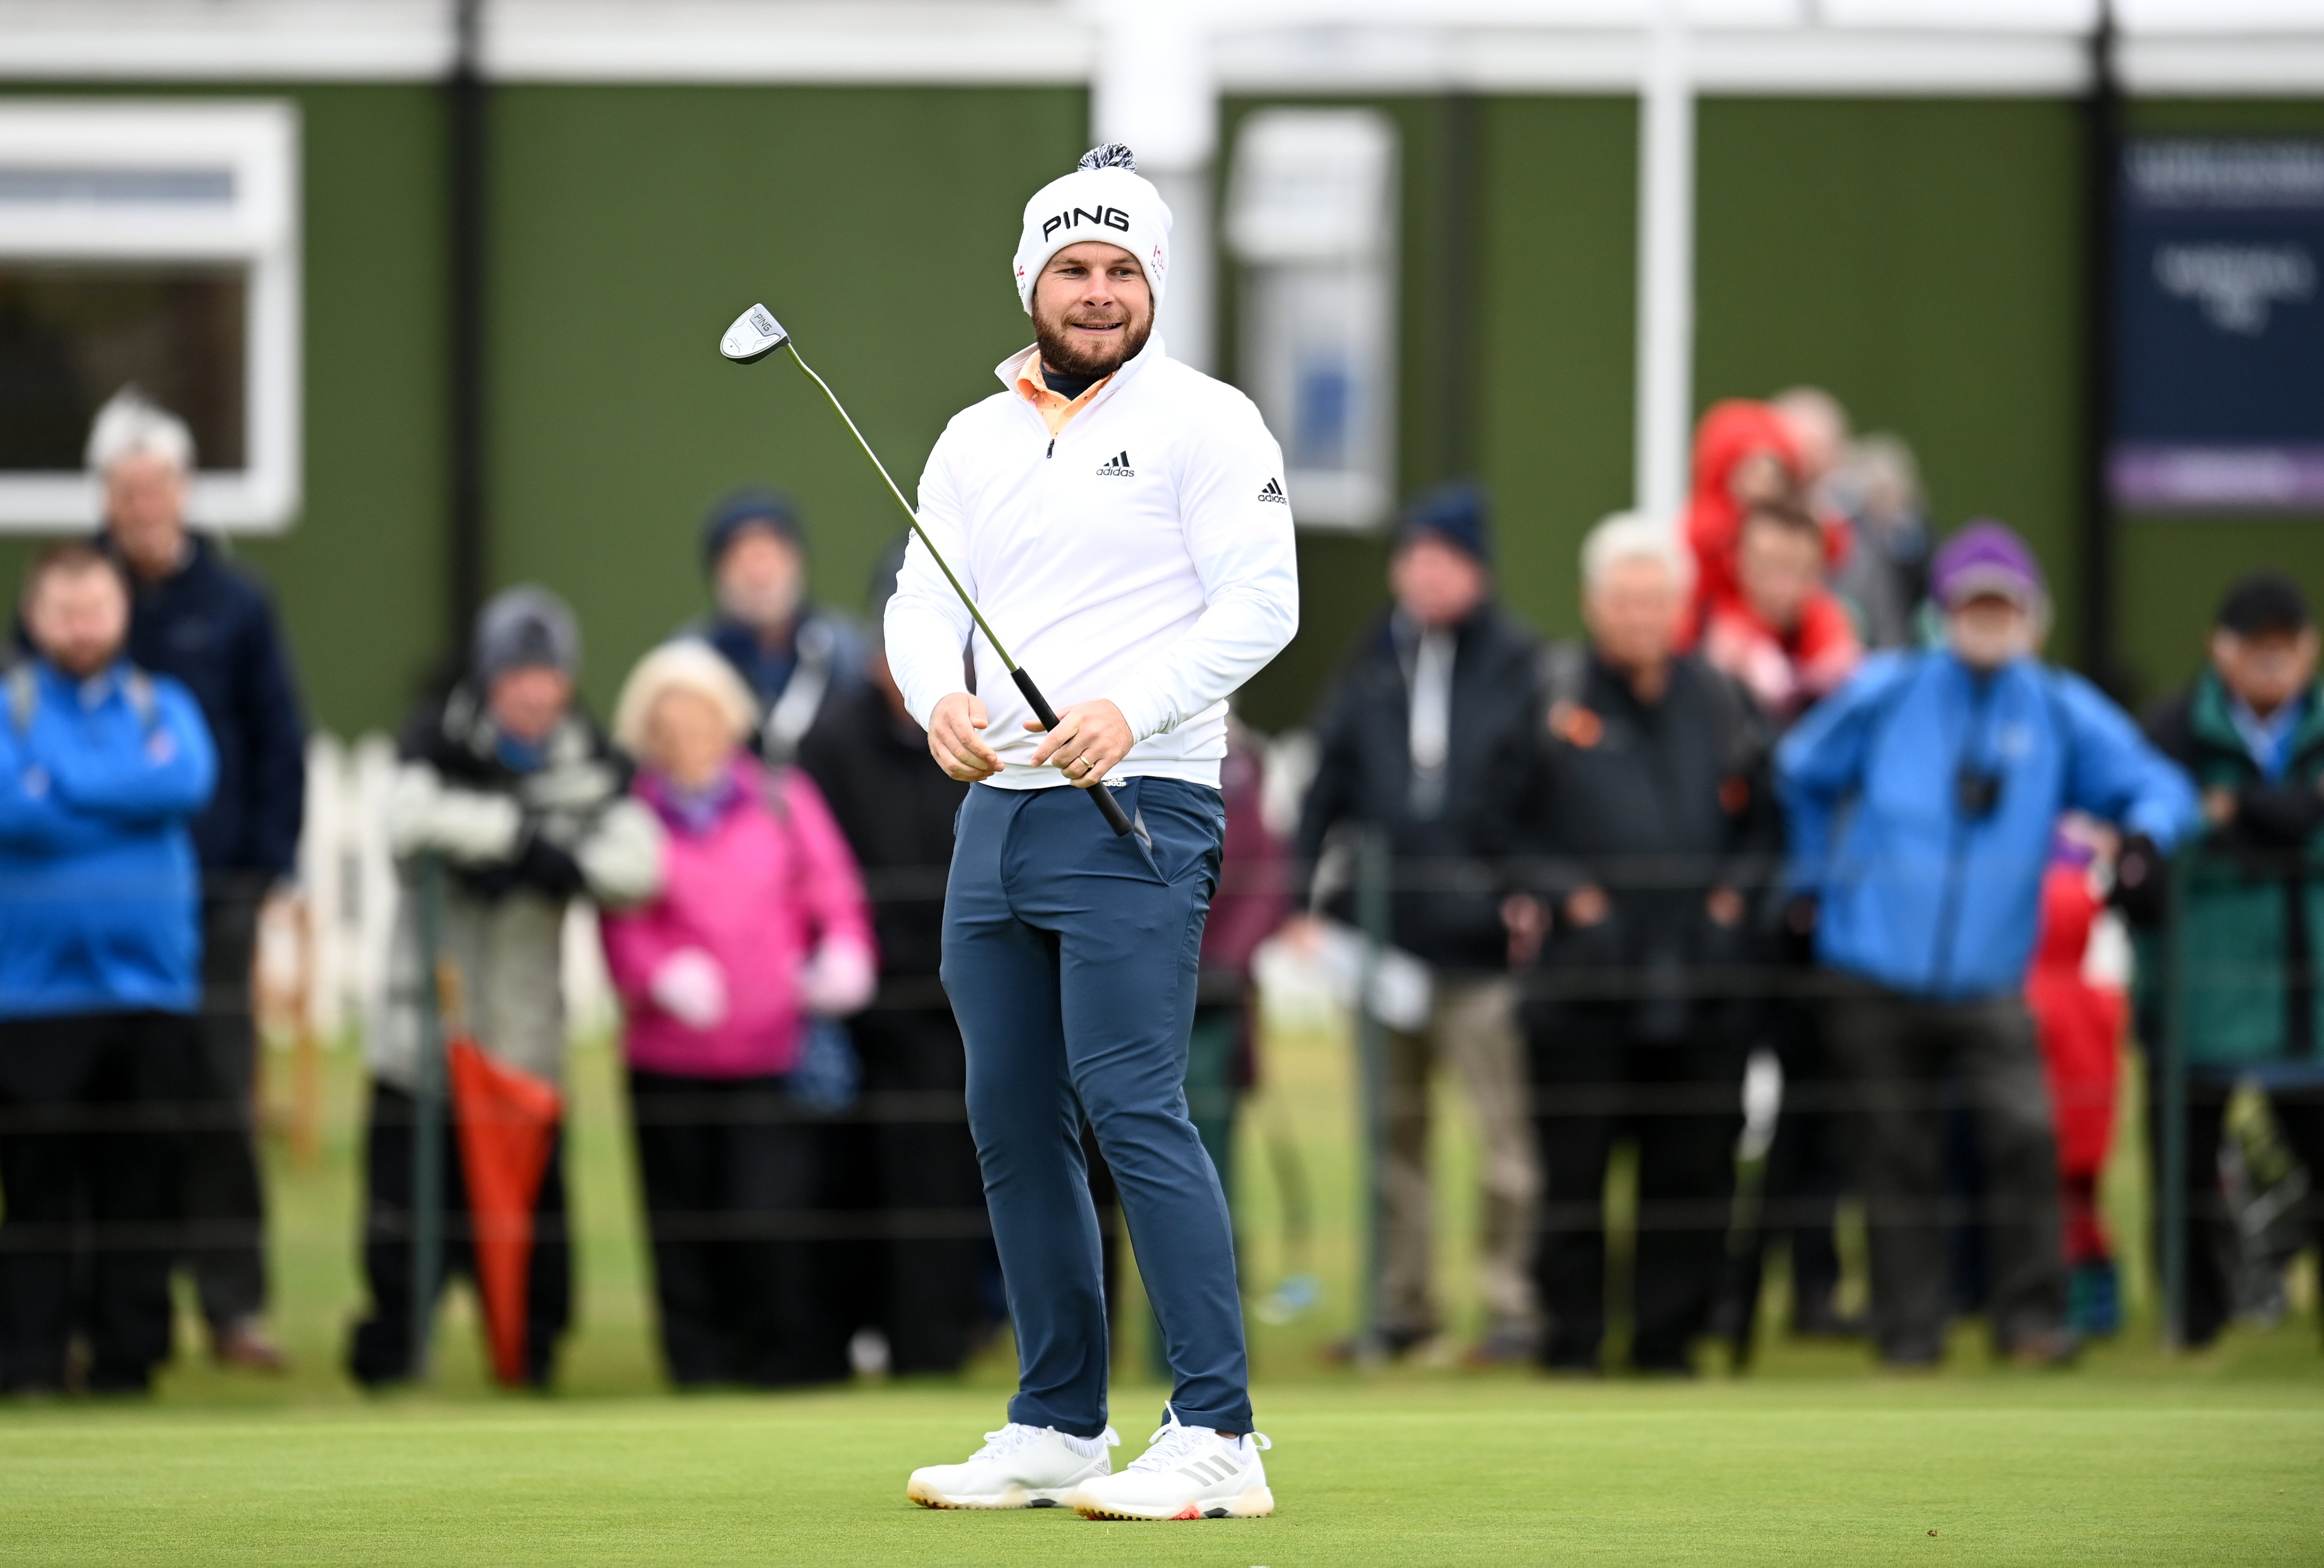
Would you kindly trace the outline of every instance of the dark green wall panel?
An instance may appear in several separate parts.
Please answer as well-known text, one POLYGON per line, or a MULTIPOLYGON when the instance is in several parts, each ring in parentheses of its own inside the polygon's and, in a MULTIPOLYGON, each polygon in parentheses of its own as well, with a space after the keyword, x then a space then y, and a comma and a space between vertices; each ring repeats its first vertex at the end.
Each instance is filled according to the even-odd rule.
POLYGON ((1041 183, 1069 170, 1085 145, 1085 95, 1065 91, 556 88, 507 88, 496 97, 492 353, 493 581, 540 580, 569 596, 582 615, 590 646, 586 687, 603 709, 635 656, 706 604, 696 530, 706 503, 740 481, 771 482, 798 497, 811 530, 819 597, 852 611, 860 605, 871 565, 903 523, 843 427, 785 355, 741 370, 717 357, 715 339, 742 307, 762 299, 795 333, 801 350, 845 401, 908 496, 944 423, 964 405, 999 389, 991 367, 1030 339, 1010 267, 1024 202, 1041 183))
POLYGON ((1637 106, 1628 98, 1506 98, 1486 105, 1485 197, 1480 203, 1479 416, 1484 471, 1497 500, 1502 589, 1511 605, 1545 632, 1570 635, 1578 630, 1578 550, 1581 539, 1600 517, 1629 504, 1632 491, 1637 106))

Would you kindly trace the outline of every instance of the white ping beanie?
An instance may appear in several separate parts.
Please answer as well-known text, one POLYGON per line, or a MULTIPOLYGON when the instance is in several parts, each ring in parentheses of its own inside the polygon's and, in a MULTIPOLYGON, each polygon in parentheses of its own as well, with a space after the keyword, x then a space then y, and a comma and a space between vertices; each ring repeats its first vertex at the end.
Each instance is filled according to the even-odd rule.
POLYGON ((1055 253, 1076 243, 1095 240, 1114 244, 1137 257, 1146 274, 1158 311, 1167 284, 1172 213, 1155 186, 1138 173, 1130 148, 1117 143, 1096 147, 1083 156, 1076 170, 1040 189, 1028 204, 1014 263, 1016 287, 1028 315, 1034 281, 1055 253))

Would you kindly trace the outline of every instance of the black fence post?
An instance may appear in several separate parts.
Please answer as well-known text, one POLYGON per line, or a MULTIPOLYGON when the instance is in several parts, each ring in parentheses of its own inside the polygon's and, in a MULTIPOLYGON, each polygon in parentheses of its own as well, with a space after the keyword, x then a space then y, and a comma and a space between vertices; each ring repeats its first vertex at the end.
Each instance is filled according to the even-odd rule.
POLYGON ((413 1119, 411 1370, 414 1379, 426 1376, 438 1287, 442 1277, 445 1139, 445 1049, 441 991, 438 972, 444 896, 444 867, 438 855, 421 855, 417 867, 418 1021, 412 1099, 413 1119))
POLYGON ((2164 941, 2163 1014, 2158 1049, 2150 1059, 2158 1079, 2148 1090, 2158 1098, 2162 1128, 2159 1190, 2155 1196, 2159 1237, 2163 1338, 2166 1349, 2176 1350, 2185 1342, 2187 1185, 2185 1028, 2187 974, 2185 915, 2197 846, 2189 845, 2172 857, 2164 941))
POLYGON ((1363 940, 1356 1001, 1361 1134, 1360 1163, 1364 1175, 1362 1319, 1356 1342, 1359 1360, 1383 1360, 1387 1348, 1381 1318, 1386 1234, 1386 1185, 1383 1167, 1387 1138, 1388 1098, 1386 1028, 1375 1001, 1390 934, 1389 853, 1385 831, 1371 826, 1363 832, 1358 846, 1357 912, 1363 940))

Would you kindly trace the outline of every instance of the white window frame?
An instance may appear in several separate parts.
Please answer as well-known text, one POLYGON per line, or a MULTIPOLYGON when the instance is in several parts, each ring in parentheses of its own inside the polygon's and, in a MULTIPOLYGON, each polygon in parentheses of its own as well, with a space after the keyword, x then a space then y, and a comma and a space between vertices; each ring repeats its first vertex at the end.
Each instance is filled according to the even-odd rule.
MULTIPOLYGON (((244 467, 197 474, 189 503, 189 520, 205 528, 261 533, 285 530, 296 518, 301 493, 301 390, 299 116, 288 101, 18 100, 0 104, 0 169, 227 174, 223 198, 167 199, 126 194, 0 197, 0 260, 116 263, 227 262, 247 268, 244 467)), ((101 518, 97 482, 85 471, 0 473, 0 533, 92 528, 101 518)))
POLYGON ((1295 523, 1305 530, 1362 533, 1376 530, 1394 513, 1399 410, 1397 354, 1399 142, 1394 122, 1372 109, 1276 107, 1255 112, 1239 128, 1226 205, 1227 242, 1242 268, 1240 380, 1286 447, 1286 483, 1295 523), (1329 466, 1305 467, 1297 442, 1302 362, 1318 353, 1342 364, 1352 405, 1346 460, 1329 466))

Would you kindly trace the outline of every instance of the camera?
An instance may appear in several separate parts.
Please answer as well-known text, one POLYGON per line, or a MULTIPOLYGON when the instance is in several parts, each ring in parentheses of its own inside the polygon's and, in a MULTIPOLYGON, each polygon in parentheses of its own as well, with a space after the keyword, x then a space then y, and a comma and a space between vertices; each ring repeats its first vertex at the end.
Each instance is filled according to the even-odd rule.
POLYGON ((1975 820, 1985 818, 1996 812, 2001 799, 2004 779, 1997 771, 1964 763, 1957 771, 1955 784, 1955 807, 1963 816, 1975 820))

